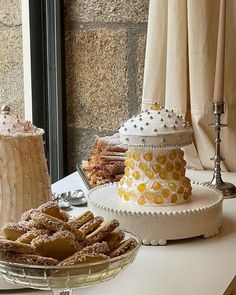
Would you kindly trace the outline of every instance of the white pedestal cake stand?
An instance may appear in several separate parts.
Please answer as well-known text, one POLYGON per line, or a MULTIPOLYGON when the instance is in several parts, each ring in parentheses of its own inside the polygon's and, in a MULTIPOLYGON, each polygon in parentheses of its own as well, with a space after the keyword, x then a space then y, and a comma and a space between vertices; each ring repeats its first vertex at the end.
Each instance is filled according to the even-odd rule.
POLYGON ((88 206, 96 215, 100 215, 107 219, 118 219, 122 227, 135 231, 141 236, 143 244, 152 245, 165 245, 168 240, 173 240, 201 236, 208 238, 217 234, 222 223, 222 207, 223 195, 218 191, 207 185, 196 183, 192 183, 192 200, 187 203, 179 205, 151 207, 146 207, 122 201, 118 196, 115 184, 102 185, 91 190, 88 194, 88 206))

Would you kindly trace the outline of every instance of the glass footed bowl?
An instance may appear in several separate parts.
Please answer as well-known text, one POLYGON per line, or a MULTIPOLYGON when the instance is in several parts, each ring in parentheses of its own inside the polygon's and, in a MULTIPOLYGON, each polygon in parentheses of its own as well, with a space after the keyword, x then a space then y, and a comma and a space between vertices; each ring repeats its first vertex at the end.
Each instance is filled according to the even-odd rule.
POLYGON ((137 246, 130 251, 117 257, 107 259, 99 262, 75 265, 71 266, 44 266, 24 264, 4 261, 0 260, 0 276, 9 282, 21 285, 25 287, 43 290, 52 290, 54 294, 72 295, 73 289, 94 285, 111 279, 121 272, 130 264, 134 261, 141 243, 140 237, 136 234, 129 231, 125 230, 125 239, 134 238, 137 242, 137 246))

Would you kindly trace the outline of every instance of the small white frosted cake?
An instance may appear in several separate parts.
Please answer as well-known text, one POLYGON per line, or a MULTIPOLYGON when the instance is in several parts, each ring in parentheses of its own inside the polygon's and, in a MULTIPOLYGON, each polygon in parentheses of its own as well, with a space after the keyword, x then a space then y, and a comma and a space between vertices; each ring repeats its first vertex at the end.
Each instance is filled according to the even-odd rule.
POLYGON ((154 109, 143 112, 136 117, 128 120, 119 130, 121 142, 128 146, 128 150, 126 153, 125 170, 125 174, 118 184, 118 195, 125 201, 131 201, 146 206, 174 205, 183 203, 190 200, 192 188, 189 180, 185 175, 185 166, 184 153, 181 149, 182 146, 190 144, 192 141, 193 132, 188 123, 184 121, 182 117, 177 115, 172 111, 162 108, 159 109, 159 105, 154 105, 154 109))

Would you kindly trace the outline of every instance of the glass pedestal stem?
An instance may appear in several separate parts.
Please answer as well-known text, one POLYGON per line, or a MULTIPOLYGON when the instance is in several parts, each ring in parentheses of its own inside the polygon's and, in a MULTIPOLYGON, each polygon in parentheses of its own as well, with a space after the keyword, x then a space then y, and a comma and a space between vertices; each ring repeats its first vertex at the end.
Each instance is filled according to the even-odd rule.
POLYGON ((54 289, 53 291, 53 295, 72 295, 73 294, 73 290, 71 289, 63 289, 65 290, 58 289, 54 289))

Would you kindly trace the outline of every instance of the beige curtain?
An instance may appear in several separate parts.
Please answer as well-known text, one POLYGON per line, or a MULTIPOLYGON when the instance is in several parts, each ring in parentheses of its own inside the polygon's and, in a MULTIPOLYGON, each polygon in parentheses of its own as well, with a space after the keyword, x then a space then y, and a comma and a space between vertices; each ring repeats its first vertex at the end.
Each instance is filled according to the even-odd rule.
MULTIPOLYGON (((184 115, 192 124, 195 136, 195 141, 193 145, 186 148, 186 154, 188 166, 198 169, 212 169, 213 165, 210 159, 214 154, 214 130, 207 125, 215 120, 212 114, 212 102, 214 82, 219 6, 219 0, 150 0, 150 4, 145 66, 142 109, 146 109, 154 102, 158 102, 180 114, 184 115)), ((222 165, 223 170, 236 171, 236 0, 227 0, 225 80, 225 113, 222 117, 223 123, 227 123, 230 127, 222 129, 222 156, 226 159, 222 165)))

